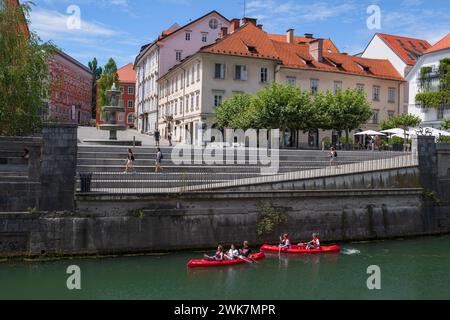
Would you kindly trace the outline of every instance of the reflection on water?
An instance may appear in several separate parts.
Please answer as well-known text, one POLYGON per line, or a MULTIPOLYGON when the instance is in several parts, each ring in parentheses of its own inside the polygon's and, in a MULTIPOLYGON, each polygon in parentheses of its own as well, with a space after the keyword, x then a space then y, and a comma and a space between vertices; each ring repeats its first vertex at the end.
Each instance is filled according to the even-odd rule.
POLYGON ((0 299, 18 298, 39 299, 449 299, 450 269, 450 237, 445 237, 349 244, 343 246, 342 254, 267 254, 267 258, 255 264, 243 264, 224 267, 187 269, 186 264, 190 259, 201 258, 201 253, 184 253, 161 256, 128 257, 109 259, 60 261, 43 263, 25 262, 12 262, 0 263, 0 299), (80 266, 82 273, 82 290, 77 292, 67 290, 65 285, 67 279, 66 268, 74 264, 80 266), (380 266, 382 274, 382 291, 367 290, 367 268, 370 264, 380 266))

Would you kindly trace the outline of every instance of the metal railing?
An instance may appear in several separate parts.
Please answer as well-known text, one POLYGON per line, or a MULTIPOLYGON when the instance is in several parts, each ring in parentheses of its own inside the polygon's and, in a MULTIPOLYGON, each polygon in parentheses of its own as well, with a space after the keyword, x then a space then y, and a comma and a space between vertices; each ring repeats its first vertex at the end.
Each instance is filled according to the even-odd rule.
MULTIPOLYGON (((414 167, 418 165, 417 155, 408 153, 395 157, 364 161, 347 164, 336 163, 335 165, 317 169, 306 168, 302 170, 264 176, 254 172, 228 173, 209 172, 137 173, 124 173, 94 172, 86 190, 86 183, 83 192, 90 192, 120 194, 153 193, 174 193, 181 194, 187 192, 198 192, 272 183, 307 180, 333 176, 346 175, 403 168, 414 167)), ((77 190, 81 191, 81 183, 79 180, 77 190)))

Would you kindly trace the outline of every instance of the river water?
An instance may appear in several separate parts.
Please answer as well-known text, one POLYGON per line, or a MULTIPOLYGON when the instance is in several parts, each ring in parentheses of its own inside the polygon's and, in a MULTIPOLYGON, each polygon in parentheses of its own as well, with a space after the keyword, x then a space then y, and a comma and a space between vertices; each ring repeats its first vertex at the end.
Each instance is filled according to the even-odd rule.
POLYGON ((0 299, 220 299, 401 299, 450 299, 450 236, 413 239, 342 244, 342 253, 325 255, 300 255, 292 256, 275 254, 256 264, 247 264, 231 267, 189 270, 185 267, 188 260, 201 257, 204 252, 180 253, 156 256, 149 256, 43 262, 0 262, 0 299), (81 290, 71 291, 66 288, 67 268, 71 265, 78 265, 81 270, 81 290), (367 267, 377 265, 381 270, 381 290, 369 290, 367 286, 367 267))

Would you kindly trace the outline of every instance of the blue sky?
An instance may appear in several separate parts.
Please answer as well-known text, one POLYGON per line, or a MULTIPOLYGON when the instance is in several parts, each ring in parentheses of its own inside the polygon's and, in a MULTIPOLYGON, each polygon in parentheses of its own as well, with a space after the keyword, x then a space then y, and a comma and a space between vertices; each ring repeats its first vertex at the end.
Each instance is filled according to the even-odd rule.
MULTIPOLYGON (((53 0, 34 0, 35 5, 31 17, 31 29, 36 31, 44 41, 52 40, 56 45, 75 58, 85 64, 96 56, 102 66, 110 56, 116 60, 119 67, 133 61, 141 46, 151 41, 164 29, 176 22, 182 25, 203 15, 212 10, 217 10, 230 19, 244 16, 244 0, 53 0), (67 18, 74 15, 72 10, 74 4, 79 9, 81 21, 80 28, 67 28, 67 18)), ((327 0, 246 0, 247 16, 258 18, 266 31, 273 33, 285 33, 287 29, 294 28, 297 35, 312 33, 317 37, 331 38, 342 52, 354 54, 363 50, 375 32, 389 33, 426 39, 433 44, 450 31, 450 0, 343 0, 339 1, 327 0), (369 30, 366 22, 369 16, 366 9, 372 5, 377 5, 381 11, 381 30, 369 30)))

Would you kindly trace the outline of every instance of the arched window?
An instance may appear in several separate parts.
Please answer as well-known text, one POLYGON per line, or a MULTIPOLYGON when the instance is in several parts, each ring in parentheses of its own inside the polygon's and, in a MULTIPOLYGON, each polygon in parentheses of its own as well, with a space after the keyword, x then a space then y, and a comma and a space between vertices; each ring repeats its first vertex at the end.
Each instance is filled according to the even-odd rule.
POLYGON ((129 113, 127 117, 127 123, 129 124, 133 124, 134 122, 133 120, 134 116, 133 118, 134 114, 133 113, 129 113))

